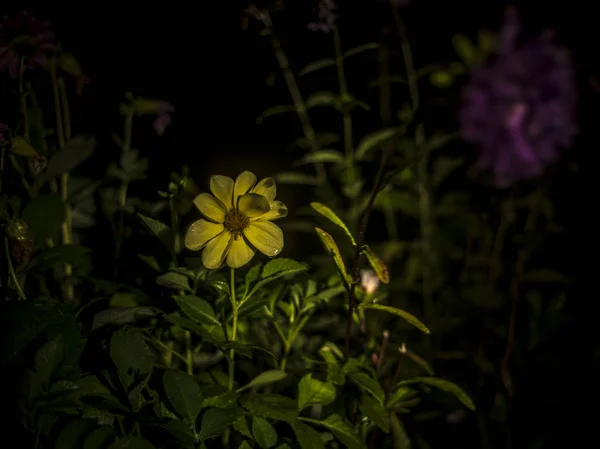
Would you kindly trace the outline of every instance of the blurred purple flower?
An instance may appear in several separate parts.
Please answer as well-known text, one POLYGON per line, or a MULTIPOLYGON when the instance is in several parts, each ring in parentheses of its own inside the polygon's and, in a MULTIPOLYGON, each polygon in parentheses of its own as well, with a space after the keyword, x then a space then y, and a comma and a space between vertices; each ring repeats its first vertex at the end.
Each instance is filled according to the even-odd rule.
POLYGON ((497 187, 506 187, 516 181, 533 177, 541 173, 545 167, 557 161, 561 150, 570 146, 575 129, 575 108, 576 92, 574 71, 566 51, 552 44, 550 35, 546 33, 534 40, 521 44, 517 43, 520 27, 516 11, 509 9, 506 15, 506 20, 499 37, 499 46, 495 60, 489 66, 477 68, 472 71, 470 80, 463 93, 463 102, 459 113, 461 138, 480 146, 481 154, 477 165, 480 169, 492 171, 497 187))
POLYGON ((337 8, 334 0, 318 0, 316 11, 317 17, 316 21, 309 23, 308 28, 312 31, 330 32, 334 29, 337 18, 335 11, 337 8))
POLYGON ((1 122, 0 123, 0 145, 2 145, 6 143, 7 141, 5 134, 8 130, 8 126, 1 122))
POLYGON ((162 136, 166 128, 172 121, 171 114, 174 110, 173 106, 167 102, 161 101, 160 105, 157 109, 157 116, 154 122, 153 126, 158 136, 162 136))
POLYGON ((54 33, 50 29, 48 23, 39 21, 28 13, 23 11, 12 17, 5 17, 4 21, 0 26, 0 72, 8 71, 9 75, 14 78, 19 77, 19 68, 23 57, 23 71, 45 65, 47 61, 47 53, 56 50, 54 43, 55 39, 54 33))

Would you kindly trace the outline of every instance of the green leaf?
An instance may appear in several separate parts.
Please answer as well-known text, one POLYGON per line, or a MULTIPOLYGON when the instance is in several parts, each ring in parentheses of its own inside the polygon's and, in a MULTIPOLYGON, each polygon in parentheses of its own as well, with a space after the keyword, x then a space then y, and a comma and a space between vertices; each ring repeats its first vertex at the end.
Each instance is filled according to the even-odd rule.
POLYGON ((364 449, 365 447, 359 436, 354 431, 350 423, 340 416, 336 414, 332 414, 325 420, 321 421, 305 418, 304 421, 325 427, 334 434, 337 439, 341 442, 349 449, 364 449))
POLYGON ((320 91, 313 94, 308 97, 305 102, 306 108, 308 109, 316 107, 329 106, 338 106, 341 102, 339 95, 335 93, 331 92, 324 91, 320 91))
POLYGON ((356 160, 363 160, 369 153, 377 148, 390 139, 397 135, 400 131, 396 128, 385 128, 369 134, 362 139, 359 144, 356 151, 355 156, 356 160))
POLYGON ((476 48, 469 38, 461 34, 455 34, 452 39, 452 43, 455 50, 457 54, 461 59, 467 66, 472 66, 478 62, 477 52, 478 53, 476 48))
POLYGON ((274 446, 277 442, 278 437, 277 433, 275 429, 268 421, 263 418, 256 416, 252 416, 252 431, 255 440, 259 446, 263 449, 269 449, 274 446))
POLYGON ((407 351, 403 345, 400 351, 403 355, 408 357, 409 358, 424 369, 427 373, 428 374, 432 376, 434 375, 434 371, 433 370, 427 362, 422 358, 416 354, 410 351, 407 351))
POLYGON ((193 448, 195 443, 195 437, 189 424, 179 419, 173 419, 167 423, 162 425, 162 427, 174 436, 180 442, 187 447, 193 448))
POLYGON ((435 160, 433 168, 433 172, 431 180, 434 187, 438 187, 448 176, 458 168, 464 164, 465 160, 462 158, 452 158, 441 156, 435 160))
POLYGON ((351 372, 347 373, 348 377, 362 389, 371 395, 372 395, 382 406, 385 398, 385 394, 383 390, 378 381, 368 376, 367 374, 359 372, 351 372))
POLYGON ((335 241, 331 235, 319 228, 315 226, 315 230, 321 242, 326 250, 330 255, 333 259, 341 275, 344 282, 349 283, 350 281, 344 262, 338 247, 335 241))
POLYGON ((277 258, 269 261, 264 267, 261 274, 260 279, 254 286, 242 301, 242 305, 246 301, 265 285, 284 276, 296 274, 307 270, 307 267, 299 262, 285 258, 277 258))
POLYGON ((152 355, 143 338, 139 332, 135 330, 129 330, 121 329, 113 333, 110 342, 110 354, 113 361, 118 370, 119 376, 123 386, 128 392, 135 382, 144 378, 152 371, 153 363, 152 355))
POLYGON ((128 436, 118 440, 109 446, 108 449, 155 449, 155 447, 149 442, 143 438, 138 436, 128 436))
POLYGON ((301 448, 302 449, 325 449, 325 446, 321 438, 319 433, 314 429, 306 424, 298 420, 293 420, 290 424, 296 435, 297 440, 301 448))
POLYGON ((311 202, 310 205, 315 211, 323 216, 342 229, 346 234, 349 238, 354 247, 356 243, 352 234, 346 225, 330 208, 325 205, 321 203, 315 202, 311 202))
POLYGON ((183 290, 188 292, 192 291, 189 284, 189 280, 186 276, 179 273, 169 272, 164 274, 157 277, 156 281, 157 285, 158 285, 177 290, 183 290))
POLYGON ((231 407, 229 408, 213 408, 208 410, 203 414, 201 428, 199 436, 201 440, 204 440, 215 437, 223 433, 228 428, 232 426, 245 415, 244 411, 238 407, 231 407))
POLYGON ((318 404, 327 405, 334 401, 336 396, 336 387, 331 383, 321 381, 313 378, 310 373, 304 376, 300 381, 298 387, 298 409, 301 411, 308 406, 318 404))
POLYGON ((376 304, 366 304, 362 303, 364 304, 359 305, 359 308, 369 309, 373 309, 387 312, 399 316, 404 319, 409 323, 417 328, 426 334, 430 334, 430 330, 418 319, 413 315, 407 312, 397 308, 376 304))
POLYGON ((34 365, 36 373, 45 391, 48 388, 53 379, 54 375, 58 372, 60 365, 64 358, 64 345, 62 336, 60 335, 44 344, 36 353, 34 365))
POLYGON ((331 145, 338 142, 339 138, 337 134, 333 133, 317 133, 314 135, 314 139, 308 139, 305 137, 298 138, 295 142, 300 148, 307 150, 313 150, 316 143, 316 148, 323 148, 331 145))
POLYGON ((449 133, 451 134, 443 133, 438 133, 429 138, 425 145, 424 152, 431 152, 435 150, 443 148, 447 144, 456 138, 457 138, 457 133, 449 133))
POLYGON ((252 393, 242 397, 240 402, 242 406, 252 414, 266 418, 274 419, 289 422, 294 421, 298 414, 296 401, 283 395, 265 393, 261 394, 252 394, 252 393))
POLYGON ((430 74, 429 79, 431 84, 436 87, 441 88, 447 88, 452 86, 454 82, 454 75, 449 71, 444 69, 440 69, 430 74))
POLYGON ((211 343, 216 344, 215 338, 201 325, 194 321, 184 317, 180 316, 174 312, 173 314, 165 315, 164 318, 171 323, 176 325, 184 329, 191 331, 200 336, 206 341, 211 343))
POLYGON ((85 435, 93 426, 91 421, 80 419, 78 419, 67 424, 60 434, 55 445, 55 449, 79 449, 82 445, 85 435))
POLYGON ((369 50, 376 50, 380 47, 380 43, 366 43, 368 44, 361 45, 359 46, 346 51, 344 54, 344 58, 350 57, 351 56, 356 55, 369 50))
POLYGON ((377 275, 381 282, 386 284, 389 283, 389 274, 388 269, 384 262, 375 254, 371 248, 365 245, 362 250, 363 253, 366 257, 369 263, 377 275))
POLYGON ((328 67, 332 67, 336 65, 335 59, 331 58, 327 58, 315 61, 308 64, 299 72, 299 77, 315 71, 328 67))
POLYGON ((252 447, 245 439, 240 445, 238 449, 252 449, 252 447))
POLYGON ((163 378, 163 385, 167 397, 177 413, 194 429, 196 420, 202 405, 202 397, 199 385, 193 377, 182 371, 171 369, 165 371, 163 378))
POLYGON ((257 387, 269 384, 280 381, 287 377, 286 373, 280 370, 269 370, 263 372, 257 376, 251 381, 246 385, 237 390, 238 394, 239 393, 248 389, 257 387))
POLYGON ((141 214, 137 213, 138 217, 146 229, 160 240, 168 251, 172 253, 174 248, 174 235, 172 230, 170 227, 163 223, 150 217, 145 216, 141 214))
POLYGON ((261 124, 264 120, 266 118, 274 115, 278 115, 283 113, 296 112, 296 109, 294 105, 277 105, 268 108, 259 115, 256 119, 256 124, 261 124))
POLYGON ((187 316, 198 322, 209 325, 220 325, 212 308, 208 302, 196 296, 190 295, 185 296, 179 296, 174 298, 178 305, 187 316))
POLYGON ((40 272, 53 269, 59 264, 80 262, 90 253, 90 249, 77 245, 61 245, 61 246, 45 249, 39 252, 29 264, 22 269, 25 271, 36 271, 40 272))
POLYGON ((52 155, 48 161, 45 176, 48 180, 63 174, 68 173, 78 166, 88 158, 90 157, 94 150, 96 143, 93 138, 85 136, 75 136, 65 144, 65 147, 52 155))
POLYGON ((346 162, 345 161, 343 154, 336 150, 328 149, 324 149, 307 154, 298 161, 295 165, 304 165, 314 163, 332 163, 342 165, 346 162))
POLYGON ((23 218, 29 227, 29 230, 36 244, 40 244, 50 238, 55 237, 65 219, 66 213, 66 209, 65 204, 58 194, 45 194, 34 198, 26 207, 23 211, 23 218))
POLYGON ((317 181, 316 177, 308 175, 302 173, 292 172, 284 172, 276 175, 274 177, 277 183, 282 184, 306 185, 310 185, 317 186, 317 181))
POLYGON ((389 416, 382 404, 381 404, 370 396, 366 395, 362 395, 359 406, 362 413, 379 427, 383 431, 388 434, 390 429, 389 422, 389 416))
POLYGON ((19 136, 14 136, 11 141, 10 151, 15 154, 27 157, 32 158, 38 155, 38 153, 23 137, 19 136))
POLYGON ((95 430, 86 437, 84 442, 83 449, 104 449, 116 437, 116 433, 114 427, 107 425, 103 425, 95 430))
POLYGON ((394 449, 411 449, 411 444, 410 440, 402 423, 398 417, 396 413, 390 413, 390 424, 393 436, 394 449))
POLYGON ((243 418, 237 421, 233 426, 233 427, 237 432, 246 437, 250 439, 252 439, 253 438, 247 421, 245 417, 243 417, 243 418))
POLYGON ((96 330, 108 325, 122 326, 126 324, 134 323, 142 320, 154 317, 158 314, 159 310, 152 307, 144 306, 140 306, 138 307, 122 307, 107 309, 95 314, 92 323, 92 330, 96 330))
POLYGON ((475 405, 469 396, 462 388, 450 381, 443 379, 432 377, 418 377, 408 380, 399 382, 397 385, 423 384, 438 388, 444 391, 452 394, 464 405, 470 410, 475 411, 476 409, 475 405))

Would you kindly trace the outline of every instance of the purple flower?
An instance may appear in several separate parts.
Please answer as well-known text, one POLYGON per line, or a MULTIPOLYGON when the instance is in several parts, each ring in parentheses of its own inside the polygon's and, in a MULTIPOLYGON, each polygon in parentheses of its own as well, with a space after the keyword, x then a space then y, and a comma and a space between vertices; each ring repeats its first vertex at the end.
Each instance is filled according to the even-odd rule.
POLYGON ((0 24, 0 72, 8 71, 9 75, 14 78, 19 77, 19 68, 21 64, 21 58, 23 58, 23 71, 45 65, 47 61, 47 53, 57 50, 54 44, 55 37, 47 23, 39 21, 26 12, 22 12, 12 17, 5 17, 4 23, 0 24))
POLYGON ((461 138, 480 146, 481 154, 477 164, 480 169, 492 171, 497 187, 506 187, 516 181, 533 177, 541 173, 546 166, 555 162, 559 157, 560 151, 570 145, 575 129, 574 115, 576 93, 574 72, 567 51, 552 45, 550 34, 545 34, 534 40, 521 44, 517 43, 520 27, 516 12, 510 8, 506 15, 506 20, 499 37, 499 47, 494 61, 489 66, 473 69, 471 78, 463 93, 463 102, 459 113, 461 138))
POLYGON ((317 6, 317 20, 313 22, 309 23, 308 28, 312 31, 321 31, 326 33, 332 31, 334 27, 337 20, 337 14, 334 12, 337 8, 334 0, 319 0, 317 6))
POLYGON ((162 136, 166 128, 172 121, 171 114, 174 110, 173 106, 167 102, 161 101, 159 106, 156 111, 157 115, 156 119, 154 121, 153 126, 158 136, 162 136))

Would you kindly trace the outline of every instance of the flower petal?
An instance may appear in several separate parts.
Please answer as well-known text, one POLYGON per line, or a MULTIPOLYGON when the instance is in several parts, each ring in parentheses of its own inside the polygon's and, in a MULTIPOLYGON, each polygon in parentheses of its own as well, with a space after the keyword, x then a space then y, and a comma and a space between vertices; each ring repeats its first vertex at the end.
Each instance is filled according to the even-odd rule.
POLYGON ((194 203, 205 217, 217 223, 223 223, 225 218, 226 211, 222 204, 214 197, 207 193, 203 193, 194 198, 194 203))
POLYGON ((202 254, 202 261, 205 267, 209 269, 216 269, 221 266, 229 250, 232 234, 229 232, 224 232, 208 242, 202 254))
POLYGON ((269 203, 265 197, 257 194, 252 193, 241 196, 238 200, 238 209, 249 218, 256 218, 261 216, 270 211, 270 207, 269 203))
POLYGON ((242 236, 238 234, 232 241, 227 257, 226 262, 229 267, 234 268, 239 268, 245 265, 254 257, 255 251, 247 244, 242 236))
POLYGON ((222 202, 226 208, 228 212, 232 207, 232 202, 234 185, 234 181, 230 178, 225 176, 219 175, 213 175, 210 180, 210 189, 214 196, 222 202))
POLYGON ((278 219, 287 216, 288 210, 284 203, 280 201, 274 201, 270 203, 270 211, 260 217, 260 220, 270 221, 278 219))
POLYGON ((233 199, 233 203, 237 208, 237 203, 238 197, 247 194, 250 190, 256 183, 257 179, 255 175, 249 171, 245 171, 239 175, 235 181, 234 188, 233 199))
POLYGON ((254 247, 264 254, 270 257, 273 257, 280 253, 283 247, 284 240, 283 237, 283 233, 279 227, 269 221, 252 221, 243 232, 245 236, 254 247))
POLYGON ((225 228, 222 224, 214 223, 201 219, 194 222, 189 228, 185 236, 184 243, 186 248, 195 251, 200 250, 205 244, 218 235, 223 232, 225 228))
POLYGON ((270 202, 274 201, 276 194, 276 187, 275 180, 269 177, 262 180, 249 192, 254 193, 264 196, 270 202))

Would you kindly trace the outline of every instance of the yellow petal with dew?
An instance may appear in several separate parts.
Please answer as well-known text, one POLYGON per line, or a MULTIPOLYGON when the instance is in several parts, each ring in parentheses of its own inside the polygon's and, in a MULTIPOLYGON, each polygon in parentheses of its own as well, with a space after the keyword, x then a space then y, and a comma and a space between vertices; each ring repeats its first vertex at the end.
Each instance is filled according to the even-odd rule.
POLYGON ((214 223, 201 219, 196 221, 189 227, 184 239, 184 243, 187 248, 194 251, 200 250, 205 244, 223 232, 225 229, 223 225, 219 223, 214 223))
POLYGON ((235 181, 234 188, 233 199, 233 203, 237 208, 237 201, 239 197, 248 193, 256 183, 257 179, 255 175, 249 171, 245 171, 238 176, 235 181))
POLYGON ((282 229, 270 222, 261 220, 251 222, 245 230, 243 231, 245 236, 252 245, 261 252, 269 257, 273 257, 280 253, 283 247, 284 242, 282 229))
POLYGON ((270 202, 274 201, 276 194, 276 184, 274 179, 269 177, 262 180, 251 190, 251 193, 255 193, 264 196, 270 202))
POLYGON ((229 250, 230 242, 232 238, 232 234, 228 232, 224 232, 210 241, 209 241, 202 253, 202 261, 205 267, 209 269, 217 269, 222 265, 229 250))
POLYGON ((247 244, 242 235, 238 234, 233 239, 230 246, 226 261, 227 265, 232 268, 239 268, 245 265, 254 257, 255 251, 247 244))
POLYGON ((274 201, 270 203, 270 211, 260 217, 260 220, 270 221, 285 217, 288 212, 287 208, 283 202, 279 201, 274 201))
POLYGON ((203 215, 208 219, 217 223, 223 223, 225 218, 226 212, 224 207, 216 198, 211 195, 207 193, 203 193, 194 198, 194 203, 203 215))
POLYGON ((238 201, 238 208, 240 212, 241 212, 251 219, 254 218, 260 217, 270 211, 270 205, 265 197, 257 194, 252 193, 241 196, 238 201))
POLYGON ((232 201, 233 195, 234 181, 230 178, 225 176, 219 175, 213 175, 210 180, 210 189, 214 196, 225 205, 228 212, 232 207, 232 201))

